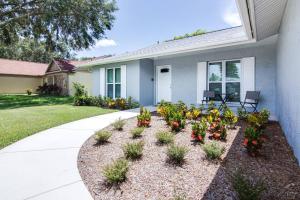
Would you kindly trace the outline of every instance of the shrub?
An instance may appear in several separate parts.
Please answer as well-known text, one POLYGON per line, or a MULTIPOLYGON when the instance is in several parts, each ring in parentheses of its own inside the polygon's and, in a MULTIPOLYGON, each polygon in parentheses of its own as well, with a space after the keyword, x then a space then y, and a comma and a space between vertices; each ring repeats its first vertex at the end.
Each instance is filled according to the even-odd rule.
POLYGON ((33 91, 31 90, 33 89, 27 89, 26 91, 27 95, 31 95, 33 91))
POLYGON ((75 90, 74 95, 74 105, 78 106, 89 105, 90 105, 90 101, 88 100, 90 100, 87 94, 87 91, 85 89, 84 85, 83 85, 79 83, 75 82, 74 84, 73 82, 73 86, 75 90))
POLYGON ((115 161, 110 165, 107 165, 104 169, 103 173, 107 180, 110 184, 119 183, 125 180, 126 178, 126 174, 128 170, 129 166, 128 161, 122 158, 115 161))
POLYGON ((249 114, 247 117, 247 121, 250 125, 251 126, 259 130, 260 130, 264 129, 266 124, 267 124, 269 119, 270 113, 268 110, 264 109, 261 112, 249 114))
POLYGON ((125 124, 125 121, 120 118, 119 118, 112 124, 115 130, 122 131, 125 124))
POLYGON ((53 85, 49 85, 46 83, 42 84, 44 85, 38 87, 37 89, 37 93, 41 95, 61 95, 62 89, 63 88, 61 88, 55 84, 53 85))
POLYGON ((110 138, 112 134, 110 132, 101 130, 99 131, 97 131, 95 135, 95 139, 97 142, 99 144, 107 142, 109 138, 110 138))
POLYGON ((161 131, 157 133, 156 136, 158 143, 163 144, 168 144, 173 143, 174 139, 174 134, 170 132, 162 131, 161 131))
POLYGON ((174 112, 170 119, 170 124, 172 131, 178 132, 183 129, 184 129, 186 122, 183 114, 181 113, 183 112, 176 111, 178 112, 174 112))
POLYGON ((240 119, 246 119, 248 114, 247 113, 242 107, 239 107, 237 110, 239 120, 240 119))
POLYGON ((247 127, 245 131, 245 136, 243 144, 246 148, 249 154, 253 156, 256 156, 259 150, 262 146, 264 139, 262 135, 262 131, 252 127, 247 127))
POLYGON ((138 108, 140 106, 138 102, 134 101, 132 97, 130 95, 127 100, 127 108, 129 109, 138 108))
POLYGON ((215 105, 214 101, 209 101, 208 108, 207 110, 210 111, 216 109, 216 105, 215 105))
POLYGON ((125 110, 127 107, 127 103, 125 98, 117 98, 115 102, 116 102, 116 107, 120 109, 121 110, 125 110))
POLYGON ((168 148, 167 153, 167 154, 169 161, 170 161, 176 164, 182 164, 184 161, 186 153, 187 155, 188 150, 187 148, 183 146, 172 145, 168 148))
POLYGON ((188 112, 187 110, 186 117, 187 119, 192 120, 197 120, 197 118, 199 118, 201 114, 201 110, 196 108, 193 104, 189 110, 188 112))
POLYGON ((208 128, 207 123, 204 117, 200 122, 196 122, 192 124, 192 131, 191 138, 195 140, 203 143, 205 139, 207 128, 208 128))
POLYGON ((129 159, 133 160, 138 159, 143 155, 143 148, 144 144, 141 140, 140 142, 128 143, 127 144, 123 146, 123 150, 126 158, 129 159))
POLYGON ((135 129, 131 130, 132 137, 134 138, 141 137, 142 134, 144 130, 144 127, 136 127, 138 128, 133 128, 135 129))
POLYGON ((261 196, 261 195, 266 189, 264 182, 261 180, 260 180, 255 183, 251 182, 249 179, 242 175, 240 171, 238 171, 233 175, 232 179, 232 183, 233 187, 237 193, 240 200, 259 200, 261 196))
POLYGON ((206 144, 203 145, 203 149, 206 154, 207 158, 212 159, 219 159, 221 155, 222 155, 225 150, 224 147, 219 146, 216 142, 213 141, 213 142, 206 144))
POLYGON ((150 125, 151 119, 151 115, 150 111, 143 107, 140 108, 140 113, 137 117, 138 123, 137 121, 137 126, 140 127, 149 127, 150 125))
MULTIPOLYGON (((217 118, 217 120, 212 122, 210 125, 209 130, 211 134, 211 136, 213 139, 220 140, 226 140, 227 136, 226 122, 225 121, 220 119, 221 118, 217 118)), ((208 117, 210 117, 209 115, 208 117)))
POLYGON ((224 112, 224 118, 225 122, 229 125, 229 128, 234 128, 238 120, 237 116, 234 113, 230 108, 227 108, 224 112))

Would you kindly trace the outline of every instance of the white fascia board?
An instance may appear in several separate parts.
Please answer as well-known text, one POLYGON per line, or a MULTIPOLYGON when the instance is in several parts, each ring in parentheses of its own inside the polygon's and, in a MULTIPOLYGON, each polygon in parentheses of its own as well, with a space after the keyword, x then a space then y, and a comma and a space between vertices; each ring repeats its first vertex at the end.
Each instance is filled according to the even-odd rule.
POLYGON ((249 14, 249 12, 252 12, 251 16, 252 15, 253 17, 251 18, 254 18, 254 9, 253 4, 252 0, 248 0, 252 3, 250 3, 250 8, 247 2, 247 0, 236 0, 236 3, 238 10, 242 23, 242 25, 247 35, 248 39, 255 39, 255 36, 254 31, 252 26, 254 26, 256 25, 252 23, 255 22, 251 20, 249 14))
POLYGON ((96 63, 88 63, 84 65, 79 66, 82 67, 93 67, 101 65, 114 63, 121 62, 125 62, 129 61, 142 59, 149 58, 155 58, 159 57, 177 55, 175 54, 190 53, 200 51, 208 50, 211 49, 215 49, 224 47, 235 46, 246 44, 254 43, 257 41, 253 39, 249 40, 245 40, 238 41, 235 39, 226 41, 226 43, 215 44, 213 45, 203 47, 187 49, 180 49, 168 52, 160 53, 155 53, 147 55, 141 56, 135 56, 123 58, 117 59, 119 58, 108 60, 101 60, 96 63))

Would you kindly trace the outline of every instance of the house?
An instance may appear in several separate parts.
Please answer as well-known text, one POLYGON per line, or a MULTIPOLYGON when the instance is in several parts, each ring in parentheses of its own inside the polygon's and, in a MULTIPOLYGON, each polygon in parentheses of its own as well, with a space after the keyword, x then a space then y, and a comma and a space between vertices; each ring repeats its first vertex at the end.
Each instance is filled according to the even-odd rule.
MULTIPOLYGON (((61 88, 62 88, 62 95, 74 95, 74 89, 72 86, 74 82, 78 82, 84 85, 89 94, 91 94, 91 73, 86 69, 77 69, 76 65, 82 64, 91 60, 83 61, 52 60, 49 64, 31 62, 14 60, 4 59, 0 59, 0 94, 2 93, 7 94, 12 93, 16 94, 21 93, 25 93, 27 89, 32 89, 34 91, 41 85, 45 83, 49 85, 53 85, 55 84, 61 88)), ((96 57, 99 59, 103 57, 96 57)))
POLYGON ((42 63, 38 63, 22 61, 13 60, 5 59, 0 59, 0 93, 25 93, 27 89, 35 89, 42 84, 42 79, 49 65, 42 63))
POLYGON ((221 91, 222 93, 235 92, 240 96, 235 101, 242 100, 245 96, 246 91, 255 90, 262 92, 259 108, 268 108, 271 112, 272 118, 279 121, 287 137, 289 143, 294 150, 296 156, 300 161, 300 83, 299 79, 300 69, 299 63, 300 39, 300 1, 296 0, 236 0, 242 22, 242 26, 207 33, 203 35, 177 40, 163 42, 135 51, 80 65, 80 67, 89 68, 92 72, 93 85, 92 94, 97 95, 102 95, 114 98, 131 96, 137 100, 143 105, 152 105, 162 100, 175 102, 181 100, 187 103, 199 104, 202 99, 203 90, 207 89, 221 91))

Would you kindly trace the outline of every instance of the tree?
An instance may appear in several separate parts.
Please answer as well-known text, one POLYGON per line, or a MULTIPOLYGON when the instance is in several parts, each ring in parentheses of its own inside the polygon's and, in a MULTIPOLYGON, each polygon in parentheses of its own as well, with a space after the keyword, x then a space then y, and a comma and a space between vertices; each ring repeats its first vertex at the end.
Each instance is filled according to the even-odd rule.
POLYGON ((49 63, 53 58, 69 59, 73 58, 74 55, 72 55, 70 50, 66 45, 60 44, 60 50, 55 52, 49 51, 46 50, 45 45, 46 47, 45 42, 37 42, 39 41, 33 39, 25 38, 26 39, 21 39, 16 43, 12 45, 0 45, 0 57, 3 58, 11 59, 28 61, 35 62, 49 63))
POLYGON ((47 52, 52 52, 61 51, 62 44, 73 50, 79 50, 87 48, 94 45, 96 40, 103 38, 106 30, 110 30, 112 28, 112 24, 115 18, 113 12, 117 10, 115 0, 30 0, 0 0, 0 45, 10 45, 18 43, 21 38, 30 38, 42 43, 44 45, 47 52))

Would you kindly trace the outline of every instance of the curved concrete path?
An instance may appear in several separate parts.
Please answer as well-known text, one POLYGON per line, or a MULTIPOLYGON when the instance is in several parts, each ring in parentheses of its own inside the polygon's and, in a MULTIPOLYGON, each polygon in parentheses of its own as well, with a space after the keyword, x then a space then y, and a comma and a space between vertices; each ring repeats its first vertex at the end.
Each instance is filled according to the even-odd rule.
MULTIPOLYGON (((130 118, 138 115, 139 109, 117 112, 84 119, 66 124, 40 132, 15 143, 5 148, 0 151, 0 199, 7 200, 22 200, 26 199, 39 200, 91 200, 92 198, 84 184, 80 176, 77 166, 77 158, 80 148, 83 144, 94 132, 107 126, 120 117, 124 119, 130 118)), ((154 107, 147 107, 153 111, 154 107)))

